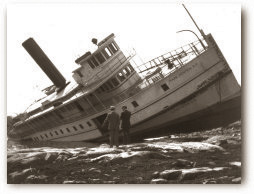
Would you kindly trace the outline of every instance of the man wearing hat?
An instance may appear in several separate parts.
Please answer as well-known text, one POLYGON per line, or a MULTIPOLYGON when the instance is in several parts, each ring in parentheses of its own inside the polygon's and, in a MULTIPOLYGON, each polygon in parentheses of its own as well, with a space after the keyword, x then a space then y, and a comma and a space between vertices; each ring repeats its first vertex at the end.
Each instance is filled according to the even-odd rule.
POLYGON ((107 116, 105 120, 104 121, 103 125, 104 127, 107 123, 108 125, 109 134, 110 140, 110 147, 113 147, 114 144, 117 148, 119 145, 119 132, 120 118, 119 114, 115 112, 115 108, 114 106, 110 106, 110 111, 107 116))
POLYGON ((120 118, 121 122, 122 120, 121 125, 122 130, 123 128, 123 143, 124 145, 128 144, 130 140, 129 135, 129 130, 131 126, 130 122, 131 112, 127 110, 127 106, 123 106, 122 108, 122 112, 120 118))

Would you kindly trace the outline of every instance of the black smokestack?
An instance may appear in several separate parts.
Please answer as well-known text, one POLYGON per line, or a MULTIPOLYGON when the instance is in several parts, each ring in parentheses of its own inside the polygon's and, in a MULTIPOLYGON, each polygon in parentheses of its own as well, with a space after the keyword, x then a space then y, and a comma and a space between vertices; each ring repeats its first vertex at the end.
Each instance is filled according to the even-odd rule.
POLYGON ((33 38, 30 38, 28 39, 22 43, 22 45, 35 61, 46 74, 56 87, 61 88, 65 87, 66 83, 66 80, 50 60, 39 46, 34 40, 33 38))

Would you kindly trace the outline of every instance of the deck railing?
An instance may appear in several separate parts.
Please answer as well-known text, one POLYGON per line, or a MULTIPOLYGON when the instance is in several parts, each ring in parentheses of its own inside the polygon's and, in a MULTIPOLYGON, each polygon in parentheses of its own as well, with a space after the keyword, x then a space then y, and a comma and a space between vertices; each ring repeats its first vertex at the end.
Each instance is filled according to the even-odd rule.
POLYGON ((142 89, 160 80, 179 69, 193 59, 197 57, 202 53, 208 48, 208 46, 204 40, 201 40, 202 42, 205 46, 205 49, 202 45, 200 41, 196 41, 169 52, 151 60, 145 63, 140 65, 136 65, 135 69, 136 68, 143 81, 143 82, 138 85, 142 89))

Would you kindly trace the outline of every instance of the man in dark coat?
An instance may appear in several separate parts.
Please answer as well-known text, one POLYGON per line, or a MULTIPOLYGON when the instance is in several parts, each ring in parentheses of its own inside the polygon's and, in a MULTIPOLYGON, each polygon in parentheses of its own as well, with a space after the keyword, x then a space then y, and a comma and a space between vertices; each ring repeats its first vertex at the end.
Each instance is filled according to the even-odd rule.
POLYGON ((112 148, 114 144, 117 148, 119 145, 119 131, 120 119, 119 114, 115 112, 115 107, 113 106, 111 106, 110 109, 111 112, 109 113, 104 121, 103 126, 108 125, 109 134, 110 142, 110 147, 112 148))
POLYGON ((123 106, 122 109, 123 113, 122 111, 120 118, 122 122, 121 123, 121 127, 123 130, 123 144, 125 144, 125 145, 129 143, 130 141, 129 132, 130 126, 131 128, 130 119, 131 115, 130 111, 128 111, 126 106, 123 106))

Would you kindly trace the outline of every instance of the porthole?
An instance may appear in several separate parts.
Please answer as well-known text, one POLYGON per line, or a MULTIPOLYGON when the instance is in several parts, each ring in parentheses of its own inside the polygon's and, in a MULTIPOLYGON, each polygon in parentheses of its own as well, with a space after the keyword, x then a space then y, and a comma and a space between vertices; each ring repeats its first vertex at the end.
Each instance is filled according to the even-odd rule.
POLYGON ((162 85, 161 86, 164 91, 167 91, 169 88, 167 84, 166 83, 162 85))
POLYGON ((92 125, 88 120, 87 124, 90 128, 92 125))
POLYGON ((84 129, 84 126, 81 124, 79 124, 80 128, 83 129, 84 129))
POLYGON ((74 126, 73 127, 73 128, 76 132, 78 129, 74 126))
POLYGON ((70 133, 70 129, 68 128, 65 129, 70 133))
POLYGON ((136 101, 132 101, 134 102, 131 102, 134 107, 138 107, 139 105, 136 101))

